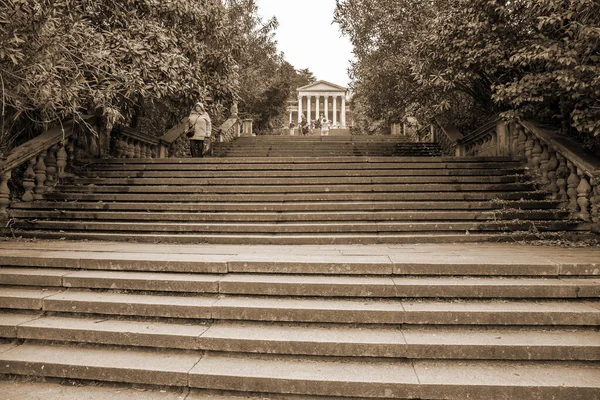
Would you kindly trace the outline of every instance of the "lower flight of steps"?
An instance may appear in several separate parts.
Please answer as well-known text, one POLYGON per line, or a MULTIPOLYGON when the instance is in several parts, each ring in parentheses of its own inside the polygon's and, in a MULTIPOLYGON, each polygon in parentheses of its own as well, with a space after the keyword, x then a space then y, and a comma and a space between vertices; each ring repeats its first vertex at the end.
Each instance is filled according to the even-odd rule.
POLYGON ((530 182, 519 163, 502 158, 402 157, 247 157, 227 157, 203 159, 117 159, 98 161, 76 177, 59 185, 42 200, 13 204, 10 213, 11 234, 24 237, 125 240, 186 243, 297 244, 505 241, 542 238, 545 234, 584 231, 585 226, 568 218, 568 213, 530 182))
POLYGON ((404 137, 380 136, 263 136, 235 138, 233 141, 225 143, 216 143, 212 154, 217 157, 321 157, 344 156, 438 156, 443 155, 440 146, 436 143, 411 143, 404 137))
POLYGON ((69 250, 69 242, 47 247, 32 241, 27 248, 1 247, 0 266, 0 337, 0 374, 173 386, 255 393, 314 396, 339 396, 343 398, 481 400, 588 400, 600 398, 600 307, 597 263, 538 261, 532 258, 516 264, 509 248, 489 252, 490 260, 451 262, 450 251, 443 260, 415 263, 411 249, 393 259, 375 255, 332 257, 326 248, 315 248, 315 254, 298 257, 291 250, 267 248, 261 253, 241 254, 239 249, 217 257, 218 248, 163 248, 158 245, 143 245, 76 243, 79 251, 69 250))

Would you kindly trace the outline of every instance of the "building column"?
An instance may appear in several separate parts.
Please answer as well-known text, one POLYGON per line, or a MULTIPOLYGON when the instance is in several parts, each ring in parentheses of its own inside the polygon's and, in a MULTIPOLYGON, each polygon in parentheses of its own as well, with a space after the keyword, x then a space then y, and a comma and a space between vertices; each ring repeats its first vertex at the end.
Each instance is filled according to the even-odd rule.
POLYGON ((292 124, 293 120, 293 111, 290 111, 289 114, 289 122, 288 126, 292 124))
POLYGON ((316 116, 315 120, 321 119, 320 118, 320 100, 321 96, 316 96, 316 107, 315 114, 316 116))
POLYGON ((333 96, 333 124, 336 125, 337 125, 337 96, 333 96))
POLYGON ((342 97, 342 105, 341 115, 342 123, 341 121, 342 127, 342 128, 346 128, 346 104, 345 93, 342 97))
POLYGON ((329 96, 324 96, 324 100, 325 104, 324 103, 325 109, 325 119, 329 121, 330 121, 329 116, 329 108, 328 104, 329 100, 329 96))
POLYGON ((305 97, 307 97, 307 120, 310 125, 311 117, 311 96, 309 95, 305 97))
POLYGON ((300 96, 298 98, 298 124, 299 126, 301 122, 302 112, 302 104, 303 98, 304 97, 300 96))

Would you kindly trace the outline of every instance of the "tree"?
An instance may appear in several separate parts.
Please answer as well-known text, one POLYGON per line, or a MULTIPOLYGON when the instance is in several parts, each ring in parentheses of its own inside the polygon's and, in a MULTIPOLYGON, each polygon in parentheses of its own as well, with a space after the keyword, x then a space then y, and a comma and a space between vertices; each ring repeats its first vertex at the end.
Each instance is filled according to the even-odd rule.
POLYGON ((97 113, 103 116, 109 124, 130 119, 136 109, 144 100, 159 101, 174 113, 188 112, 194 101, 210 97, 216 105, 233 97, 235 64, 230 54, 237 38, 224 35, 225 9, 220 0, 175 0, 162 2, 150 0, 5 0, 0 3, 0 72, 2 95, 1 135, 0 143, 6 148, 16 141, 32 126, 41 128, 68 118, 78 118, 87 113, 97 113))
POLYGON ((258 14, 258 8, 255 0, 229 0, 228 5, 228 25, 232 35, 241 38, 240 43, 233 55, 239 69, 239 79, 237 87, 237 95, 239 99, 239 108, 241 116, 254 119, 254 128, 257 132, 265 134, 270 132, 274 128, 284 125, 285 113, 288 99, 295 91, 298 84, 302 86, 314 80, 314 76, 308 69, 297 71, 285 60, 284 55, 278 51, 274 35, 279 23, 274 17, 264 22, 258 14))
POLYGON ((389 121, 402 119, 409 111, 426 123, 441 117, 468 128, 478 124, 478 119, 501 111, 506 118, 544 117, 545 122, 562 122, 565 133, 572 124, 581 134, 596 135, 600 132, 599 40, 600 2, 595 0, 438 0, 416 2, 409 0, 338 0, 335 18, 355 46, 356 61, 352 67, 353 86, 356 101, 365 115, 389 121))

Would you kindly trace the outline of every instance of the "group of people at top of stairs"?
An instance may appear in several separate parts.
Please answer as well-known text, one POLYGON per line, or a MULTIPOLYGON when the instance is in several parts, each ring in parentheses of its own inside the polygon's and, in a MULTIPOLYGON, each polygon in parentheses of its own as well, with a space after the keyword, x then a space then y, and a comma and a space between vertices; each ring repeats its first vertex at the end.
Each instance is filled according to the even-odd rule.
MULTIPOLYGON (((322 114, 319 119, 311 122, 307 121, 306 117, 304 114, 301 116, 301 120, 298 127, 300 136, 306 136, 311 134, 311 129, 319 130, 321 136, 328 136, 331 125, 330 121, 322 114)), ((293 122, 290 127, 291 133, 293 136, 293 127, 294 129, 293 122)))
MULTIPOLYGON (((212 122, 202 102, 197 102, 193 108, 188 118, 188 129, 186 134, 190 141, 190 150, 192 157, 203 157, 206 151, 207 139, 211 137, 212 131, 212 122)), ((303 113, 298 127, 300 135, 307 136, 311 134, 311 130, 318 129, 321 136, 328 136, 331 124, 329 120, 322 114, 320 118, 311 122, 307 121, 306 117, 303 113)), ((289 126, 293 131, 293 126, 289 126)))

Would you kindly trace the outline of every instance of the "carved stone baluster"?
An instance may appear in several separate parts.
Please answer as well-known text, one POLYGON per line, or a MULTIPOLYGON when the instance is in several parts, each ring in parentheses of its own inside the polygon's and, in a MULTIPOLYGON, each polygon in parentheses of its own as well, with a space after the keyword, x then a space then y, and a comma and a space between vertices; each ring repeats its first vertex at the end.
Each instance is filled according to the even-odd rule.
POLYGON ((516 158, 519 160, 523 161, 527 161, 527 159, 525 151, 527 139, 527 137, 522 126, 518 125, 517 124, 516 128, 518 136, 517 143, 517 149, 516 158))
POLYGON ((134 146, 134 158, 141 158, 141 148, 139 140, 138 142, 137 140, 134 146))
POLYGON ((532 166, 534 170, 534 173, 539 176, 540 174, 541 155, 543 151, 542 148, 540 141, 536 138, 534 141, 534 146, 532 149, 532 166))
POLYGON ((57 155, 57 159, 56 163, 58 172, 57 174, 59 179, 63 179, 66 175, 65 171, 67 164, 67 159, 68 157, 67 152, 65 148, 65 143, 61 143, 58 150, 57 155))
POLYGON ((36 200, 43 199, 44 195, 46 192, 46 188, 45 184, 46 178, 46 166, 44 162, 46 155, 46 151, 44 151, 38 155, 37 162, 35 168, 36 185, 34 193, 34 197, 36 200))
POLYGON ((123 138, 119 137, 117 140, 115 148, 115 157, 118 158, 124 158, 124 157, 126 153, 127 145, 123 138))
POLYGON ((149 147, 149 155, 148 157, 152 159, 155 158, 156 158, 157 150, 156 146, 153 146, 153 145, 149 147))
POLYGON ((542 146, 543 151, 540 156, 540 168, 541 178, 540 183, 545 186, 547 186, 549 182, 548 175, 548 165, 550 157, 549 152, 548 145, 547 147, 544 143, 542 146))
POLYGON ((142 157, 145 158, 149 158, 149 153, 150 149, 149 148, 149 144, 144 143, 143 146, 142 157))
POLYGON ((0 217, 6 217, 7 213, 7 209, 10 204, 10 191, 8 187, 8 182, 12 175, 12 171, 5 171, 0 173, 0 217))
POLYGON ((513 124, 513 128, 508 130, 509 134, 510 144, 510 155, 514 158, 512 159, 517 159, 518 147, 518 132, 516 128, 517 125, 513 124))
POLYGON ((66 169, 71 170, 73 170, 75 163, 75 140, 74 138, 70 138, 67 143, 66 148, 68 155, 68 163, 66 169))
POLYGON ((567 208, 574 214, 578 212, 579 208, 577 201, 578 195, 577 189, 580 180, 577 174, 577 170, 576 166, 569 161, 567 161, 567 166, 570 172, 567 182, 568 187, 567 192, 569 198, 567 208))
POLYGON ((559 188, 559 192, 556 199, 560 201, 566 206, 569 197, 567 191, 567 178, 569 177, 570 171, 567 165, 566 159, 562 155, 558 155, 559 165, 557 169, 557 184, 559 188))
POLYGON ((530 134, 526 134, 527 138, 525 145, 525 156, 527 164, 527 165, 530 169, 534 168, 532 155, 532 151, 534 146, 534 142, 533 138, 530 134))
POLYGON ((46 170, 46 180, 45 185, 46 183, 47 188, 52 188, 55 186, 56 182, 57 161, 56 156, 57 146, 53 145, 48 151, 45 158, 46 170))
POLYGON ((33 189, 35 186, 35 174, 34 169, 36 161, 35 156, 28 161, 26 170, 25 170, 23 178, 23 183, 24 193, 22 197, 22 202, 30 202, 34 200, 33 189))
POLYGON ((134 158, 135 152, 135 147, 133 143, 129 138, 127 141, 127 158, 134 158))
POLYGON ((549 155, 549 159, 546 166, 548 183, 546 187, 547 190, 551 191, 553 200, 557 198, 559 192, 559 188, 557 184, 557 171, 559 164, 555 151, 551 150, 549 155))
POLYGON ((600 218, 600 183, 597 179, 593 179, 589 182, 592 186, 592 195, 590 199, 590 213, 593 221, 599 222, 600 218))
POLYGON ((590 196, 592 189, 591 185, 589 184, 588 179, 583 170, 578 167, 577 172, 580 181, 577 187, 577 203, 579 206, 579 212, 578 216, 582 221, 590 222, 591 220, 589 209, 590 205, 590 196))

